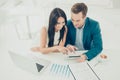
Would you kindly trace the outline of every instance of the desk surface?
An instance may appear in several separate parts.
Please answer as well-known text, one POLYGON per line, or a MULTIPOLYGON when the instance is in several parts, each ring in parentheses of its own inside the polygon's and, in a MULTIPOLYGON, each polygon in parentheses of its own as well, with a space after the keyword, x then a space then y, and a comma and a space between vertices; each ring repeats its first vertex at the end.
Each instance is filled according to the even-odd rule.
MULTIPOLYGON (((101 52, 105 54, 109 57, 105 60, 101 59, 100 58, 99 56, 90 61, 89 60, 89 64, 93 67, 94 70, 98 75, 101 79, 102 80, 113 80, 118 79, 116 80, 120 79, 119 75, 120 73, 119 69, 120 65, 119 61, 118 63, 119 56, 118 52, 119 54, 120 50, 104 50, 101 52)), ((65 64, 69 62, 70 63, 76 63, 76 61, 74 60, 68 60, 66 57, 68 56, 61 54, 57 53, 53 53, 51 54, 45 55, 41 56, 43 57, 49 60, 50 60, 54 63, 58 63, 58 64, 60 63, 65 64)), ((29 48, 25 48, 21 49, 22 48, 19 48, 11 50, 13 51, 21 55, 21 54, 25 56, 30 52, 29 50, 29 48)), ((54 80, 52 78, 50 79, 50 77, 49 77, 46 77, 50 75, 48 73, 48 75, 46 74, 44 75, 36 76, 36 78, 44 80, 48 80, 48 79, 49 78, 49 79, 50 80, 54 80)), ((40 56, 42 55, 39 53, 35 52, 31 52, 33 54, 38 57, 42 57, 40 56)), ((27 77, 29 75, 28 73, 27 77)), ((72 78, 71 80, 73 80, 72 78)))

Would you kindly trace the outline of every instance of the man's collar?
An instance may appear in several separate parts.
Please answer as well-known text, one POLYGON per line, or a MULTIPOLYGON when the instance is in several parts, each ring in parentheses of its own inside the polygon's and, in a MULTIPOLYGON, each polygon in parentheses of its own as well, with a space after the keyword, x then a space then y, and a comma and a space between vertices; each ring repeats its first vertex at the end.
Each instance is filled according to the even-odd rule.
POLYGON ((82 27, 78 27, 78 29, 83 29, 85 25, 85 22, 82 27))

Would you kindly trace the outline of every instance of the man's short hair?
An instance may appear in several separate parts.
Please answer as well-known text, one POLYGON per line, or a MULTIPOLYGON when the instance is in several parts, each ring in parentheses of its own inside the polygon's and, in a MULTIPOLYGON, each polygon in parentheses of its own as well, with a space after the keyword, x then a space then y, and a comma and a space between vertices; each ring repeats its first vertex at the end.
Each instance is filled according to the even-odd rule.
POLYGON ((82 3, 77 3, 73 5, 71 9, 72 12, 76 14, 79 14, 77 13, 82 12, 83 15, 86 16, 88 10, 88 6, 87 8, 86 4, 82 3))

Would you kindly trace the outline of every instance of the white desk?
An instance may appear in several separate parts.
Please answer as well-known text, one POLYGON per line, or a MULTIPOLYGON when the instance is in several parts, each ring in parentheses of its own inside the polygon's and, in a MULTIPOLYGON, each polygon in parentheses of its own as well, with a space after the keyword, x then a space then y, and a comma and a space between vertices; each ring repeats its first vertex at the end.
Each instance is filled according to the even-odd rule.
POLYGON ((94 68, 94 69, 101 78, 101 80, 119 80, 120 78, 119 73, 120 75, 120 68, 119 70, 120 66, 119 59, 120 53, 119 55, 120 50, 106 50, 101 53, 104 53, 108 55, 108 59, 105 61, 102 62, 104 63, 101 63, 94 68))
MULTIPOLYGON (((120 69, 119 71, 120 63, 118 61, 120 60, 118 60, 119 58, 119 54, 120 50, 103 50, 102 54, 103 53, 105 54, 109 57, 108 58, 107 60, 103 60, 99 59, 99 55, 98 58, 95 58, 89 62, 89 63, 97 74, 101 79, 102 80, 119 80, 120 78, 119 79, 120 69)), ((67 60, 65 55, 57 53, 52 54, 44 55, 47 57, 44 57, 48 60, 52 61, 53 63, 64 64, 69 63, 67 62, 72 63, 76 62, 74 61, 76 60, 69 60, 69 61, 67 60)), ((21 54, 26 56, 26 54, 28 54, 30 52, 28 47, 25 48, 25 45, 24 47, 12 50, 13 51, 20 54, 21 56, 21 54)), ((45 73, 44 75, 36 76, 38 79, 38 80, 42 79, 40 80, 57 80, 56 78, 52 76, 53 77, 49 77, 49 76, 50 75, 45 73)), ((32 52, 36 57, 39 57, 42 56, 38 53, 32 52)), ((71 78, 69 79, 66 78, 65 80, 75 80, 71 78)), ((27 77, 29 75, 28 73, 27 77)))

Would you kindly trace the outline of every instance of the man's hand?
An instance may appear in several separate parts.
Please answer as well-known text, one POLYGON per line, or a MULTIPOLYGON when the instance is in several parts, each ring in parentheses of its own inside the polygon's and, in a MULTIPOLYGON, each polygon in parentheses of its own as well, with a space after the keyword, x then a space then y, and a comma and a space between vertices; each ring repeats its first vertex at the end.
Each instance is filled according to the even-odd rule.
POLYGON ((80 62, 84 62, 88 59, 87 58, 85 54, 80 55, 80 58, 77 58, 77 61, 80 62))
POLYGON ((79 48, 76 47, 71 45, 67 45, 67 49, 71 52, 73 52, 79 48))

